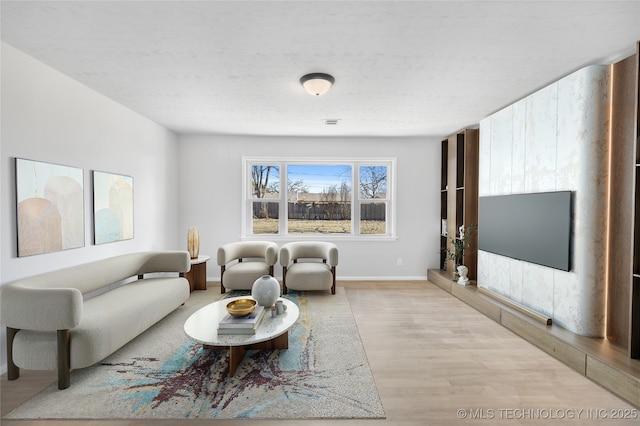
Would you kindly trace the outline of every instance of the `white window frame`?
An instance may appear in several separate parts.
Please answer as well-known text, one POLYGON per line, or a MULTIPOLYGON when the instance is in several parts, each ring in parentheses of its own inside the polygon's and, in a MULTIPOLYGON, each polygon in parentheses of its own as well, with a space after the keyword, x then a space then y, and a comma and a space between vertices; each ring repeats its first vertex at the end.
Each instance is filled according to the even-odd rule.
POLYGON ((242 219, 241 240, 331 240, 382 241, 397 240, 396 229, 396 157, 327 157, 323 158, 309 157, 242 157, 242 219), (289 234, 287 228, 287 166, 296 164, 305 165, 350 165, 352 169, 351 196, 351 234, 345 234, 289 234), (279 203, 279 232, 275 234, 252 234, 253 216, 253 209, 252 204, 255 200, 250 189, 250 165, 275 165, 279 166, 280 196, 267 201, 279 203), (360 166, 387 166, 387 193, 385 199, 360 199, 360 166), (385 202, 387 206, 386 211, 386 234, 360 234, 360 207, 362 203, 385 202))

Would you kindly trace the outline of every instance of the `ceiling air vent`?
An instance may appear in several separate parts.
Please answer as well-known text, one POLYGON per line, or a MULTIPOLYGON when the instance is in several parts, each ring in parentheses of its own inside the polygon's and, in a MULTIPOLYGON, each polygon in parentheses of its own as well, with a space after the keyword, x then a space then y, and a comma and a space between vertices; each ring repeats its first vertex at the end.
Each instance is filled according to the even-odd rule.
POLYGON ((339 121, 339 119, 325 119, 324 121, 325 125, 337 125, 339 121))

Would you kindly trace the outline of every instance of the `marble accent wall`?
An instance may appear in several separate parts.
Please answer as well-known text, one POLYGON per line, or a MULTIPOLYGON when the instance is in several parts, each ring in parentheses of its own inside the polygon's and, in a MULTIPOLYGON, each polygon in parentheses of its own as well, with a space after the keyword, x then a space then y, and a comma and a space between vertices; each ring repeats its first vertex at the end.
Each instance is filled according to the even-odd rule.
POLYGON ((609 164, 610 90, 610 66, 598 65, 584 68, 548 86, 488 117, 480 122, 479 196, 571 190, 573 194, 572 264, 571 271, 566 272, 482 251, 478 253, 478 285, 488 289, 551 317, 555 323, 578 334, 590 336, 604 336, 605 327, 607 232, 609 164))

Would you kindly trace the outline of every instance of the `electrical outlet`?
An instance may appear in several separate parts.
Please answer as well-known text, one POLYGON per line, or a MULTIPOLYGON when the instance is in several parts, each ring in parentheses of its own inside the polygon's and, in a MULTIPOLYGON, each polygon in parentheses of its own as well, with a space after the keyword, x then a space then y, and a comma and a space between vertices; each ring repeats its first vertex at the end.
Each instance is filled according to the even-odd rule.
POLYGON ((402 266, 402 258, 397 258, 397 266, 402 266))

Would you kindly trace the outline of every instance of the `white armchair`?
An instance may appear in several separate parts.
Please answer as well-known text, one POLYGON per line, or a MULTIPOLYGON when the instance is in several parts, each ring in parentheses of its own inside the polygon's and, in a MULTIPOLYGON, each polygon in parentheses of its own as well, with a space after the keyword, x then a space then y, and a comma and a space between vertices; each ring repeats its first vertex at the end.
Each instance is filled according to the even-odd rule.
POLYGON ((217 262, 221 269, 221 293, 225 293, 226 289, 239 290, 251 290, 253 283, 259 278, 264 275, 273 275, 274 265, 276 264, 278 256, 278 247, 276 243, 265 241, 245 241, 229 243, 219 247, 217 254, 217 262))
POLYGON ((283 293, 286 294, 288 289, 299 290, 331 290, 331 294, 335 294, 336 278, 336 267, 338 263, 338 249, 336 245, 327 242, 302 241, 284 244, 280 251, 280 263, 283 268, 283 293))

